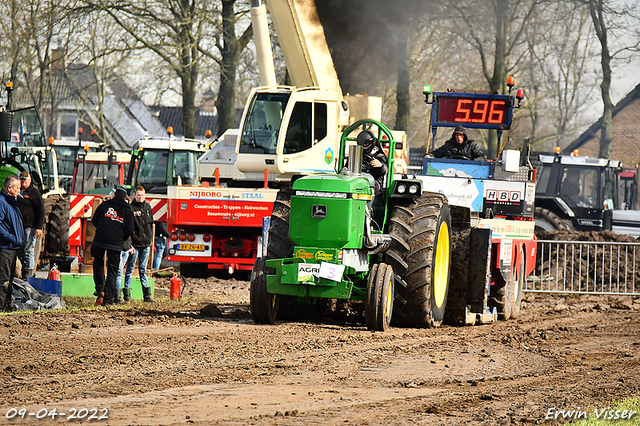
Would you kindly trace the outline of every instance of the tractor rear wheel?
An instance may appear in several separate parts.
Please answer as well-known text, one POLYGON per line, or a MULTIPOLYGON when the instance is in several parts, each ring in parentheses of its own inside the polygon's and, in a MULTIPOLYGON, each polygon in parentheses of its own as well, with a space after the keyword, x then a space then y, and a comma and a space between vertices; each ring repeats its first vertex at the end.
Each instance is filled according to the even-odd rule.
POLYGON ((388 329, 390 324, 393 311, 394 289, 394 276, 392 267, 384 263, 373 265, 370 275, 367 288, 367 298, 365 302, 365 317, 367 328, 374 331, 384 331, 388 329))
POLYGON ((280 303, 290 302, 291 297, 269 294, 266 289, 266 275, 275 273, 274 269, 264 267, 267 259, 287 258, 293 256, 293 244, 289 237, 289 223, 292 188, 286 187, 281 189, 276 196, 268 230, 267 252, 266 257, 262 257, 257 260, 252 270, 250 282, 250 298, 251 310, 254 321, 258 323, 273 323, 278 315, 280 303))
POLYGON ((279 296, 277 295, 268 293, 265 273, 264 271, 266 258, 262 257, 257 259, 254 265, 251 273, 250 288, 250 309, 254 322, 258 324, 274 324, 278 309, 279 296))
POLYGON ((59 195, 50 195, 45 201, 46 235, 44 247, 47 254, 51 256, 60 255, 64 257, 68 256, 69 252, 69 232, 70 210, 69 198, 59 195))
POLYGON ((451 217, 445 195, 433 193, 424 193, 420 198, 401 201, 392 208, 388 233, 393 241, 386 255, 386 262, 392 266, 396 278, 394 312, 394 321, 403 326, 424 327, 439 327, 443 321, 449 285, 451 243, 451 217))
POLYGON ((536 207, 534 212, 535 228, 535 232, 543 231, 547 232, 558 231, 574 231, 575 229, 571 221, 567 219, 562 219, 555 213, 547 209, 540 207, 536 207))

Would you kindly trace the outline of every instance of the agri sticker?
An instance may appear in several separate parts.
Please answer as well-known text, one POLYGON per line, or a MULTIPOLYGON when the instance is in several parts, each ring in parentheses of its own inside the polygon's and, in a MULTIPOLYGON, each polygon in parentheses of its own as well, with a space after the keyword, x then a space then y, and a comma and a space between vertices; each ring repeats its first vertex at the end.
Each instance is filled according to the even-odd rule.
POLYGON ((331 148, 327 148, 327 149, 325 152, 325 160, 327 164, 331 165, 334 159, 334 157, 333 152, 331 148))
POLYGON ((309 281, 313 281, 313 276, 319 274, 320 270, 320 264, 303 263, 299 263, 298 266, 298 281, 301 282, 309 281))

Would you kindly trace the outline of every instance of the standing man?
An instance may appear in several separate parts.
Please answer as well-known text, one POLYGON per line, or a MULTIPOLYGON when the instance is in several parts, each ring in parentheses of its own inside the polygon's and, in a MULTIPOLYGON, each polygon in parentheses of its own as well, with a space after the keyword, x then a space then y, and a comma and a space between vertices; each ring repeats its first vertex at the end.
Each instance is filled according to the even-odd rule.
POLYGON ((167 256, 167 239, 170 236, 166 222, 155 222, 155 242, 154 240, 155 255, 153 263, 153 269, 157 271, 160 267, 162 259, 167 256))
POLYGON ((133 234, 131 240, 133 250, 130 250, 126 264, 126 269, 123 293, 125 302, 131 300, 130 290, 132 278, 137 258, 140 280, 142 287, 144 302, 152 302, 151 289, 148 284, 147 267, 150 251, 150 246, 154 236, 153 229, 153 213, 150 205, 145 201, 146 197, 145 189, 141 186, 135 187, 134 199, 131 204, 131 208, 133 212, 134 222, 133 234))
POLYGON ((8 281, 4 307, 4 311, 10 311, 17 254, 23 243, 24 233, 20 211, 18 207, 16 198, 20 192, 21 183, 17 176, 11 175, 5 179, 3 188, 0 192, 0 285, 8 281))
POLYGON ((92 222, 96 229, 95 236, 91 248, 91 253, 94 258, 93 269, 95 288, 95 294, 97 298, 96 305, 112 305, 115 301, 116 282, 123 244, 132 234, 134 225, 133 213, 127 199, 127 193, 124 187, 117 187, 113 198, 100 204, 93 215, 92 222), (105 284, 104 265, 105 253, 107 258, 107 276, 105 284))
POLYGON ((462 125, 458 125, 455 129, 450 139, 446 141, 443 145, 432 152, 425 155, 428 158, 451 158, 462 157, 469 160, 480 161, 484 161, 486 158, 484 154, 475 140, 469 139, 465 129, 462 125))
POLYGON ((35 268, 35 253, 36 239, 41 237, 44 222, 45 212, 44 203, 40 191, 32 184, 32 180, 28 171, 20 172, 21 192, 17 199, 17 204, 22 215, 24 228, 24 249, 20 251, 19 256, 22 266, 22 279, 26 280, 31 277, 35 268))

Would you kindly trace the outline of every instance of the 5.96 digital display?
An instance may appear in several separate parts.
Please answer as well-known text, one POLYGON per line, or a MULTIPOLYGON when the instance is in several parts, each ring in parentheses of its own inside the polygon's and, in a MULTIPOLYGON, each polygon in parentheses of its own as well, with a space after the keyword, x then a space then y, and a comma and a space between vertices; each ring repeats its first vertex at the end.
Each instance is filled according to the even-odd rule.
POLYGON ((436 124, 446 124, 455 125, 460 124, 471 127, 497 128, 508 127, 510 116, 510 100, 508 96, 501 95, 452 96, 437 96, 435 101, 436 103, 436 114, 435 118, 436 124))

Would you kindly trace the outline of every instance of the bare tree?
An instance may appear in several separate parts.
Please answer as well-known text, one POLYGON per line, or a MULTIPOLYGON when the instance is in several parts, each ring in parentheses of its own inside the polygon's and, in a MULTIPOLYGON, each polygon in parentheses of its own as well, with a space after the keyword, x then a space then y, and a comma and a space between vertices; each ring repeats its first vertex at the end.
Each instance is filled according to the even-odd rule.
POLYGON ((207 43, 217 31, 213 17, 218 15, 217 3, 204 0, 152 0, 143 4, 137 2, 104 0, 82 0, 83 4, 80 10, 85 9, 89 11, 102 10, 127 32, 131 39, 131 48, 148 50, 156 54, 177 76, 180 81, 183 114, 182 123, 183 134, 187 137, 195 138, 196 95, 199 73, 205 56, 215 57, 209 50, 214 44, 207 43))
POLYGON ((533 146, 539 149, 552 149, 556 146, 564 146, 570 142, 589 118, 587 110, 591 105, 595 84, 595 74, 592 69, 594 36, 590 28, 589 12, 582 8, 576 7, 575 3, 551 2, 538 10, 526 32, 527 56, 522 65, 520 75, 527 90, 527 100, 523 109, 523 116, 529 118, 530 126, 527 131, 533 146))
MULTIPOLYGON (((542 0, 504 0, 476 1, 442 0, 444 15, 450 17, 454 23, 452 30, 474 48, 478 55, 482 72, 491 92, 500 93, 506 93, 506 80, 509 74, 516 70, 524 54, 524 30, 542 0)), ((498 152, 496 132, 490 132, 487 144, 490 158, 495 158, 498 152)))
POLYGON ((614 0, 575 0, 587 8, 593 24, 593 28, 599 41, 601 50, 600 54, 602 78, 600 86, 603 105, 603 114, 601 120, 601 130, 599 152, 599 156, 607 159, 610 153, 611 137, 611 129, 613 122, 613 103, 611 97, 612 63, 616 58, 621 59, 629 52, 637 52, 640 45, 637 30, 639 21, 635 11, 637 5, 632 4, 628 7, 622 2, 614 0), (635 38, 631 44, 620 46, 624 34, 635 38), (611 52, 612 45, 620 47, 611 52))

